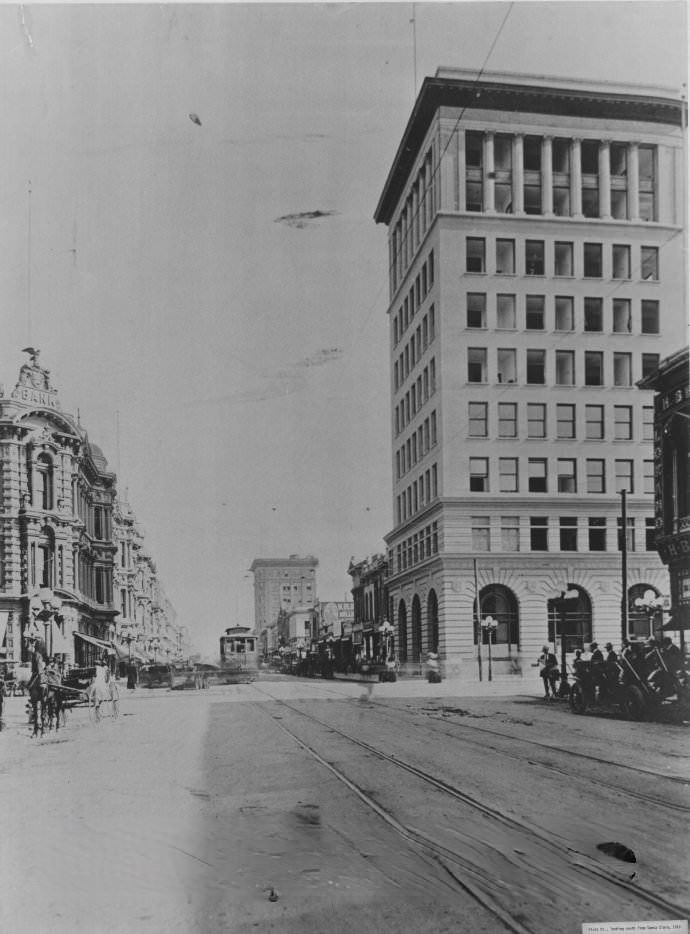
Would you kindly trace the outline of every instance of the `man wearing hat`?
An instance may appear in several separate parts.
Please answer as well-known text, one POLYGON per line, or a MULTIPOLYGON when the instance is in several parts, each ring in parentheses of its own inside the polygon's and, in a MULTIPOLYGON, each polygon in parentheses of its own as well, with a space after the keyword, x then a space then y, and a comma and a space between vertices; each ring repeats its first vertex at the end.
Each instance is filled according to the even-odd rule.
POLYGON ((600 695, 606 691, 605 686, 605 668, 604 657, 596 642, 592 642, 590 646, 591 657, 590 661, 592 676, 592 685, 595 692, 598 686, 600 690, 600 695))
POLYGON ((607 642, 605 646, 606 656, 604 666, 604 687, 607 692, 611 693, 614 686, 618 680, 620 669, 619 669, 617 652, 616 654, 611 643, 607 642))

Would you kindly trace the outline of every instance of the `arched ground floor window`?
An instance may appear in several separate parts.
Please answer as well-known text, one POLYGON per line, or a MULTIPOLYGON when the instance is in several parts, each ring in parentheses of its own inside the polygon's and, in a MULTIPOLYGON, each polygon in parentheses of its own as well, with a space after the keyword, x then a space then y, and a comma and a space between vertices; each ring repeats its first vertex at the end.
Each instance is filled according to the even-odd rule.
POLYGON ((582 648, 592 640, 592 606, 590 597, 585 590, 578 586, 568 583, 566 592, 576 591, 577 597, 570 600, 563 601, 559 598, 552 598, 547 602, 548 624, 548 642, 560 644, 561 635, 566 635, 566 651, 571 652, 578 648, 582 648))
MULTIPOLYGON (((495 621, 496 626, 491 643, 505 645, 508 649, 519 648, 520 637, 519 616, 517 599, 513 591, 503 585, 493 584, 485 587, 480 591, 479 600, 480 611, 479 618, 479 627, 489 616, 495 621)), ((478 631, 476 604, 476 599, 474 605, 474 615, 475 623, 474 642, 477 643, 478 631)), ((482 644, 488 644, 489 633, 487 629, 482 629, 482 644)))
POLYGON ((400 662, 407 662, 407 612, 405 602, 401 600, 398 607, 397 632, 398 630, 398 657, 400 662))

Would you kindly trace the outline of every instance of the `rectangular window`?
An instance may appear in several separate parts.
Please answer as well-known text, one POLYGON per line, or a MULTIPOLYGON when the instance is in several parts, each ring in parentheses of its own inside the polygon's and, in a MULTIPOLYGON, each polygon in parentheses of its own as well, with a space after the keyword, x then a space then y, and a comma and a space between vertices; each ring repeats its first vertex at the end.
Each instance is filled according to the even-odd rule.
POLYGON ((471 179, 467 179, 465 183, 466 209, 472 212, 483 212, 483 191, 482 182, 471 179))
POLYGON ((562 242, 556 241, 554 247, 554 275, 570 277, 574 276, 573 257, 573 242, 562 242))
POLYGON ((513 438, 517 436, 517 403, 508 403, 498 402, 498 436, 501 438, 513 438))
POLYGON ((505 552, 519 552, 519 517, 515 516, 501 516, 501 550, 505 552))
POLYGON ((568 296, 556 296, 555 301, 555 330, 560 331, 574 331, 574 301, 572 297, 568 296))
POLYGON ((570 153, 571 141, 566 139, 553 139, 552 144, 552 172, 553 194, 553 211, 556 216, 570 216, 570 153))
POLYGON ((653 406, 642 406, 642 441, 654 441, 654 410, 653 406))
POLYGON ((632 333, 631 301, 628 299, 613 299, 612 307, 613 309, 613 333, 632 333))
POLYGON ((656 147, 650 146, 640 146, 638 152, 639 178, 639 210, 641 220, 650 222, 656 219, 656 208, 655 199, 656 187, 655 183, 656 171, 656 147))
POLYGON ((540 240, 527 240, 525 247, 525 263, 526 275, 536 275, 543 276, 545 264, 544 257, 544 241, 540 240))
POLYGON ((570 459, 559 458, 557 462, 557 474, 558 492, 563 493, 577 493, 576 472, 576 459, 570 459))
POLYGON ((647 246, 641 246, 641 278, 645 281, 657 281, 659 278, 659 251, 657 247, 647 246))
POLYGON ((499 383, 515 383, 516 379, 516 350, 512 348, 507 349, 503 348, 497 348, 497 374, 499 383))
POLYGON ((620 245, 614 244, 612 248, 612 275, 614 279, 631 279, 631 257, 629 245, 620 245))
POLYGON ((478 517, 471 517, 472 539, 472 545, 473 551, 480 552, 488 552, 490 549, 490 517, 486 516, 478 517))
POLYGON ((654 460, 645 459, 643 462, 643 492, 646 494, 654 494, 654 460))
POLYGON ((468 354, 468 382, 483 383, 487 381, 486 369, 487 363, 487 352, 486 348, 474 348, 470 347, 467 352, 468 354))
POLYGON ((467 293, 467 328, 486 328, 486 293, 467 293))
POLYGON ((659 334, 659 302, 655 300, 643 300, 641 303, 641 332, 644 334, 659 334))
POLYGON ((588 493, 606 493, 605 474, 605 461, 602 459, 587 459, 586 464, 586 489, 588 493))
POLYGON ((616 219, 627 219, 627 144, 612 142, 610 146, 610 196, 612 217, 616 219))
POLYGON ((527 424, 528 438, 546 438, 546 404, 540 403, 527 403, 527 424))
POLYGON ((632 358, 630 353, 614 353, 613 357, 614 379, 614 385, 628 387, 632 385, 632 358))
POLYGON ((601 332, 603 329, 603 299, 596 297, 586 297, 584 300, 584 330, 587 332, 601 332))
POLYGON ((658 369, 659 361, 659 354, 642 354, 642 378, 652 375, 658 369))
POLYGON ((485 262, 485 238, 478 238, 468 237, 466 241, 466 271, 469 273, 483 273, 486 271, 485 262))
POLYGON ((477 492, 488 492, 489 488, 488 467, 488 458, 471 457, 469 465, 470 473, 470 477, 469 481, 470 487, 470 491, 477 492))
POLYGON ((547 517, 530 517, 530 547, 532 551, 548 551, 548 521, 547 517))
POLYGON ((542 199, 541 182, 539 176, 535 173, 529 180, 525 179, 523 190, 524 214, 533 215, 541 214, 541 203, 542 199))
POLYGON ((601 278, 603 274, 602 249, 602 244, 598 243, 584 243, 584 276, 590 278, 601 278))
POLYGON ((494 188, 494 200, 496 213, 512 213, 512 184, 508 182, 496 181, 494 188))
POLYGON ((518 458, 499 458, 499 492, 518 492, 518 458))
POLYGON ((620 493, 623 490, 627 490, 628 493, 634 493, 633 486, 633 461, 627 460, 616 460, 616 493, 620 493))
POLYGON ((577 517, 560 517, 559 521, 560 543, 560 551, 577 551, 577 517))
POLYGON ((545 297, 542 295, 526 295, 526 329, 535 330, 544 330, 544 317, 545 297))
POLYGON ((586 429, 585 436, 587 440, 602 440, 604 437, 604 405, 586 405, 585 410, 585 415, 586 429))
POLYGON ((527 383, 533 385, 545 383, 545 351, 541 350, 527 350, 527 383))
POLYGON ((563 386, 572 386, 575 382, 575 374, 574 351, 556 351, 556 384, 563 386))
POLYGON ((526 214, 532 215, 541 214, 541 137, 525 137, 523 145, 523 164, 524 172, 523 195, 524 209, 526 214))
POLYGON ((655 536, 655 522, 654 518, 645 518, 645 551, 656 551, 655 536))
POLYGON ((585 385, 590 386, 599 386, 603 385, 603 352, 595 351, 585 351, 585 385))
POLYGON ((467 168, 482 168, 483 162, 483 133, 468 131, 465 135, 465 159, 467 168))
POLYGON ((632 407, 627 405, 614 405, 614 440, 632 440, 632 407))
POLYGON ((557 439, 575 439, 575 414, 576 410, 574 404, 557 404, 556 408, 557 426, 557 439))
POLYGON ((516 329, 516 297, 512 294, 499 294, 497 297, 497 328, 504 329, 516 329))
POLYGON ((488 418, 487 413, 488 405, 484 402, 469 402, 469 437, 487 437, 488 431, 488 418))
POLYGON ((590 517, 588 524, 588 535, 589 541, 588 543, 590 551, 606 551, 606 518, 590 517))
POLYGON ((506 239, 498 238, 496 241, 496 273, 504 275, 515 275, 515 241, 512 239, 506 239))
POLYGON ((528 488, 529 492, 547 492, 547 463, 546 459, 540 458, 528 458, 528 488))
MULTIPOLYGON (((635 551, 635 521, 633 517, 627 518, 627 550, 630 552, 635 551)), ((617 517, 617 532, 618 550, 621 551, 623 547, 622 532, 622 517, 617 517)))

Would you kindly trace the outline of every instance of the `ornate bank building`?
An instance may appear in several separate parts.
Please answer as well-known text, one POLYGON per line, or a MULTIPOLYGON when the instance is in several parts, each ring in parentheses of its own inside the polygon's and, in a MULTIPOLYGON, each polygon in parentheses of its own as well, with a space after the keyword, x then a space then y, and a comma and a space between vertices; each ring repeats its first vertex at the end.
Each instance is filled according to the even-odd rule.
POLYGON ((113 594, 114 545, 112 527, 115 479, 102 453, 72 415, 62 412, 56 391, 51 385, 49 371, 38 364, 39 351, 28 347, 29 361, 21 367, 16 385, 10 392, 0 386, 0 644, 3 648, 2 658, 10 663, 25 660, 31 639, 44 641, 46 654, 57 656, 65 665, 87 666, 111 644, 115 633, 113 594))

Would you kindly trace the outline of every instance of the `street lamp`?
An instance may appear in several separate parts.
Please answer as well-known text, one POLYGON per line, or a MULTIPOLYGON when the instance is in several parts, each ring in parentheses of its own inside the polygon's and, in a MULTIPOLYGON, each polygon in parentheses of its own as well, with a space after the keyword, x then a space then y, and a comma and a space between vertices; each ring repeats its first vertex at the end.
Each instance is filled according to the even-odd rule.
POLYGON ((489 615, 482 620, 481 625, 482 629, 487 633, 488 641, 488 680, 492 681, 492 648, 493 636, 496 631, 498 623, 493 617, 489 615))
MULTIPOLYGON (((663 614, 664 598, 657 595, 654 590, 648 589, 643 596, 635 599, 634 604, 638 609, 642 610, 647 614, 652 635, 655 631, 652 627, 652 623, 659 613, 663 614)), ((659 631, 662 629, 660 625, 659 631)))
POLYGON ((383 636, 384 644, 384 661, 388 661, 390 650, 390 640, 393 633, 393 627, 389 621, 386 618, 381 626, 380 631, 383 636))
POLYGON ((63 617, 59 614, 62 608, 62 603, 54 594, 50 588, 42 588, 38 594, 38 601, 34 602, 32 610, 35 619, 43 622, 45 633, 45 650, 47 657, 53 656, 53 622, 61 622, 63 617), (41 609, 36 612, 36 603, 40 602, 41 609))
POLYGON ((560 628, 561 652, 561 679, 558 693, 559 697, 563 697, 569 694, 569 688, 567 676, 566 659, 566 636, 565 627, 566 609, 567 603, 579 599, 579 593, 575 588, 567 591, 561 591, 558 596, 551 598, 555 608, 558 612, 558 619, 560 626, 554 625, 554 647, 555 651, 558 634, 557 629, 560 628))

